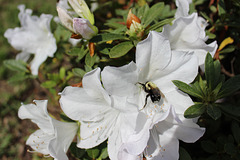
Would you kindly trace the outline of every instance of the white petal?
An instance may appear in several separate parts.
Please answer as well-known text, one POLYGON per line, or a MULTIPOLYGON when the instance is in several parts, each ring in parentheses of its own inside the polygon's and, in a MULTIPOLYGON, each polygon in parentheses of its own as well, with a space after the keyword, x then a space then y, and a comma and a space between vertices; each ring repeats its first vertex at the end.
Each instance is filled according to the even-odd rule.
POLYGON ((189 107, 194 104, 191 98, 187 94, 182 92, 183 91, 178 90, 174 90, 170 92, 164 94, 169 104, 171 104, 174 108, 177 114, 184 114, 185 110, 189 107))
POLYGON ((32 121, 33 122, 37 124, 39 128, 45 132, 46 133, 50 133, 48 134, 54 133, 54 130, 52 126, 48 124, 51 124, 51 119, 47 112, 47 100, 35 100, 36 105, 34 104, 29 104, 25 105, 21 104, 23 105, 19 108, 18 115, 18 117, 22 119, 31 119, 32 121))
POLYGON ((58 160, 68 160, 66 153, 67 152, 70 145, 77 132, 78 127, 77 123, 73 123, 65 122, 58 121, 54 119, 52 119, 55 130, 55 138, 50 141, 49 144, 48 148, 51 156, 58 160))
POLYGON ((41 153, 45 155, 51 154, 50 153, 48 149, 48 147, 50 140, 52 140, 55 136, 54 134, 46 133, 42 131, 44 130, 39 130, 35 131, 33 134, 32 133, 29 137, 26 143, 28 145, 36 151, 41 153))
POLYGON ((16 60, 24 60, 22 61, 27 62, 28 58, 29 60, 30 54, 26 52, 22 52, 20 53, 16 56, 16 60))
POLYGON ((100 68, 97 68, 85 74, 82 81, 83 87, 86 92, 87 92, 89 96, 97 98, 101 98, 105 99, 108 103, 109 105, 111 101, 109 96, 107 92, 106 92, 102 86, 100 79, 100 68))
POLYGON ((102 114, 109 110, 110 108, 109 104, 103 99, 101 98, 92 97, 92 95, 88 95, 88 93, 82 88, 69 86, 65 88, 61 94, 60 102, 63 112, 71 119, 80 121, 81 120, 97 120, 102 118, 102 114))
POLYGON ((172 80, 178 80, 188 83, 192 82, 194 80, 198 73, 198 61, 197 57, 193 55, 193 52, 191 53, 177 51, 173 51, 172 54, 172 58, 169 65, 163 70, 161 72, 159 75, 158 79, 152 82, 154 82, 164 94, 169 92, 175 90, 176 86, 172 83, 172 80))
POLYGON ((173 137, 166 132, 163 134, 158 134, 155 130, 154 132, 154 127, 151 131, 151 135, 149 140, 148 145, 144 152, 145 155, 148 160, 178 160, 179 156, 178 150, 179 148, 179 140, 174 137, 173 137))
POLYGON ((8 39, 8 41, 14 48, 18 50, 22 50, 23 55, 18 56, 17 59, 21 58, 22 59, 26 61, 26 60, 30 54, 35 54, 39 56, 45 58, 40 58, 38 57, 30 64, 33 65, 32 71, 33 70, 33 75, 37 75, 37 71, 38 67, 46 58, 47 56, 52 57, 55 52, 57 48, 56 43, 56 41, 50 29, 50 22, 52 18, 52 15, 43 14, 39 17, 35 16, 31 16, 32 10, 28 9, 27 8, 26 10, 24 5, 20 5, 19 7, 20 11, 19 16, 18 14, 21 24, 21 28, 18 27, 13 29, 9 29, 5 32, 4 36, 8 39))
POLYGON ((183 17, 188 15, 189 9, 189 4, 188 0, 176 0, 176 2, 177 10, 175 14, 175 18, 183 17))
POLYGON ((32 74, 34 75, 38 75, 38 70, 41 64, 46 60, 48 56, 47 55, 43 55, 37 54, 34 56, 34 58, 31 62, 30 66, 32 74))
POLYGON ((105 88, 110 95, 124 96, 131 95, 135 92, 137 85, 136 87, 137 79, 137 71, 136 64, 133 62, 129 63, 129 64, 122 67, 112 67, 108 66, 104 68, 101 74, 102 76, 102 81, 105 88))
POLYGON ((143 83, 152 79, 168 65, 171 58, 171 51, 169 42, 164 36, 157 32, 153 31, 151 31, 146 39, 138 43, 137 47, 136 48, 136 64, 138 68, 139 72, 139 80, 142 84, 143 83))
POLYGON ((73 18, 68 14, 66 9, 61 7, 62 6, 57 6, 57 9, 58 15, 62 24, 68 29, 73 32, 74 32, 73 25, 73 18))
POLYGON ((89 20, 82 18, 73 18, 73 28, 75 33, 82 35, 83 38, 88 40, 90 39, 96 34, 94 30, 93 31, 94 26, 89 22, 89 20))
POLYGON ((174 130, 175 128, 175 134, 177 138, 183 141, 188 143, 192 143, 196 141, 201 137, 202 137, 205 132, 205 128, 201 128, 195 123, 194 123, 192 119, 187 119, 182 116, 180 118, 182 122, 177 125, 175 125, 172 129, 174 130))
POLYGON ((105 112, 101 119, 94 121, 83 121, 81 122, 80 135, 80 139, 78 142, 77 146, 80 148, 91 148, 96 146, 105 141, 113 131, 116 125, 116 123, 118 116, 119 113, 116 111, 112 110, 112 111, 105 112))

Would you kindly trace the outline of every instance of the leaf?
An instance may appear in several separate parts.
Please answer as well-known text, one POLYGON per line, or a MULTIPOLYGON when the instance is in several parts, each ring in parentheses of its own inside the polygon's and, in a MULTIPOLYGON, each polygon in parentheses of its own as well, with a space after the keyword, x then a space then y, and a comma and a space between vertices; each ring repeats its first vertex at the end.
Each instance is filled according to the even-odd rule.
POLYGON ((221 103, 222 104, 218 104, 219 107, 222 111, 223 112, 227 114, 228 115, 234 116, 234 119, 236 117, 240 117, 240 107, 230 104, 229 103, 225 104, 221 103))
POLYGON ((209 153, 216 153, 217 149, 216 144, 210 141, 201 141, 201 146, 203 149, 205 151, 209 153))
POLYGON ((90 42, 102 42, 100 43, 109 41, 113 40, 122 39, 126 39, 126 37, 124 35, 120 34, 106 33, 102 34, 98 34, 97 36, 94 36, 91 40, 90 38, 90 42))
POLYGON ((238 123, 234 122, 233 121, 231 128, 234 138, 238 145, 239 143, 240 145, 240 128, 238 123))
POLYGON ((226 13, 225 6, 225 4, 224 0, 219 0, 218 3, 218 15, 221 16, 226 13))
POLYGON ((47 88, 52 88, 56 86, 58 84, 54 81, 49 80, 44 82, 41 84, 42 87, 47 88))
POLYGON ((192 160, 191 156, 189 154, 184 148, 180 147, 179 148, 179 160, 192 160))
POLYGON ((208 86, 210 90, 214 89, 216 87, 214 86, 215 80, 215 76, 214 78, 215 73, 215 69, 213 59, 210 53, 207 53, 205 60, 205 75, 207 83, 208 86))
POLYGON ((221 42, 221 43, 218 49, 220 52, 226 45, 231 44, 235 41, 230 37, 226 38, 221 42))
POLYGON ((59 72, 59 76, 62 81, 65 77, 66 73, 66 71, 64 67, 63 67, 61 67, 59 72))
POLYGON ((221 111, 217 105, 213 104, 209 104, 205 107, 207 107, 207 112, 209 116, 215 120, 216 120, 221 117, 221 111))
POLYGON ((236 91, 240 89, 240 75, 235 75, 237 76, 232 77, 229 79, 224 83, 223 84, 221 89, 219 93, 217 98, 219 99, 230 95, 236 91))
POLYGON ((83 69, 77 68, 73 68, 72 71, 74 75, 82 78, 85 74, 86 73, 83 69))
POLYGON ((60 113, 60 115, 61 119, 65 121, 66 122, 77 122, 73 120, 68 117, 63 113, 60 113))
POLYGON ((71 152, 75 157, 80 158, 81 158, 85 155, 86 151, 85 149, 81 149, 77 147, 77 143, 75 142, 73 142, 70 146, 69 148, 71 152))
POLYGON ((102 148, 101 153, 98 159, 105 159, 109 156, 108 155, 107 147, 103 148, 103 150, 102 148))
POLYGON ((84 46, 83 46, 80 48, 75 47, 73 48, 68 52, 67 53, 68 55, 73 56, 78 56, 77 60, 79 61, 87 54, 88 50, 89 49, 84 49, 84 46))
POLYGON ((9 78, 8 82, 11 83, 20 82, 25 80, 29 78, 35 78, 36 76, 31 75, 27 75, 23 72, 18 72, 20 73, 15 74, 9 78))
POLYGON ((92 67, 95 63, 97 59, 97 55, 95 53, 95 55, 91 57, 90 53, 86 55, 85 60, 85 64, 90 67, 92 67))
POLYGON ((188 93, 188 94, 201 99, 204 97, 199 93, 200 92, 187 84, 178 80, 173 80, 172 82, 181 90, 186 93, 188 93))
POLYGON ((194 118, 199 116, 205 112, 206 108, 206 106, 202 103, 197 103, 193 105, 188 108, 184 113, 184 117, 187 118, 194 118))
POLYGON ((100 151, 98 150, 100 149, 95 148, 93 149, 87 149, 87 153, 90 158, 95 159, 98 157, 100 151))
POLYGON ((122 56, 128 53, 128 51, 129 51, 135 46, 131 43, 133 42, 127 41, 125 42, 123 42, 115 46, 110 50, 109 57, 112 58, 117 58, 122 56))
POLYGON ((6 60, 2 63, 9 69, 14 71, 27 72, 28 74, 29 70, 27 68, 27 64, 21 60, 16 60, 10 59, 12 60, 6 60))
POLYGON ((157 3, 151 7, 148 11, 146 15, 145 14, 142 20, 142 25, 143 23, 146 28, 154 19, 155 19, 160 16, 161 12, 158 11, 161 11, 164 7, 164 3, 162 2, 158 2, 160 3, 157 3))
POLYGON ((234 144, 232 143, 226 143, 224 146, 224 151, 225 149, 226 153, 232 156, 233 156, 238 152, 234 144))
POLYGON ((152 30, 156 30, 161 27, 162 27, 167 24, 169 24, 175 19, 173 18, 168 18, 170 19, 165 19, 159 22, 158 22, 155 24, 151 26, 145 30, 146 33, 150 33, 148 32, 152 30))

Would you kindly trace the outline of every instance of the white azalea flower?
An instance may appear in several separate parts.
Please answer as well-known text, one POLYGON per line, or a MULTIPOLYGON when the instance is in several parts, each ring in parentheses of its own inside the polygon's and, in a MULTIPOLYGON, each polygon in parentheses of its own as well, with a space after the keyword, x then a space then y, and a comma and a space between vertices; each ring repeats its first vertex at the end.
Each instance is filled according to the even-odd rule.
POLYGON ((40 129, 31 134, 26 143, 26 144, 30 146, 37 152, 39 152, 45 155, 49 155, 55 159, 58 160, 68 160, 66 153, 73 139, 76 134, 78 127, 77 123, 63 122, 54 119, 50 117, 47 111, 47 100, 34 100, 35 104, 31 104, 23 105, 19 108, 18 114, 19 118, 24 119, 31 119, 32 121, 33 122, 37 124, 40 129))
POLYGON ((68 0, 68 1, 74 10, 81 18, 74 18, 72 13, 67 10, 67 8, 64 8, 63 5, 57 5, 57 9, 58 15, 62 24, 68 29, 72 32, 80 35, 85 39, 89 40, 90 39, 99 32, 96 26, 94 26, 94 17, 84 0, 68 0))
POLYGON ((176 3, 178 7, 177 11, 175 15, 175 19, 172 25, 165 25, 163 28, 163 35, 167 37, 169 40, 171 45, 171 49, 174 50, 190 51, 194 51, 194 54, 198 56, 199 60, 199 65, 203 70, 206 55, 209 51, 212 56, 216 53, 217 45, 216 41, 213 42, 209 44, 204 43, 208 40, 208 38, 205 33, 205 29, 208 24, 207 23, 203 18, 198 16, 197 13, 193 13, 190 15, 188 15, 189 7, 189 2, 186 0, 176 0, 176 3))
MULTIPOLYGON (((117 159, 119 149, 124 142, 128 139, 128 136, 134 133, 136 122, 137 116, 139 112, 135 105, 129 104, 126 96, 120 97, 107 93, 103 87, 100 80, 100 69, 98 68, 90 72, 85 75, 82 81, 83 85, 83 88, 73 87, 66 87, 62 93, 60 101, 62 108, 64 112, 68 117, 81 123, 80 130, 80 137, 77 146, 80 148, 91 148, 96 146, 108 139, 108 152, 110 159, 117 159)), ((124 159, 127 157, 131 157, 128 155, 124 159)))
POLYGON ((18 7, 20 11, 19 15, 18 15, 21 25, 20 29, 19 27, 12 29, 8 29, 4 34, 4 35, 8 40, 9 43, 16 49, 21 51, 22 52, 17 55, 16 59, 20 59, 26 62, 29 58, 31 54, 35 54, 34 58, 30 64, 30 67, 33 75, 37 75, 39 66, 48 58, 46 57, 53 57, 54 54, 57 48, 56 43, 56 41, 50 29, 50 22, 52 18, 52 15, 45 14, 41 14, 40 18, 36 16, 31 16, 33 10, 29 9, 25 9, 25 5, 19 5, 18 7))
MULTIPOLYGON (((173 112, 170 107, 172 105, 178 114, 182 115, 187 108, 193 104, 193 103, 189 96, 179 91, 172 82, 172 80, 180 80, 186 83, 192 82, 196 76, 198 71, 198 61, 197 57, 193 55, 193 52, 171 51, 170 45, 169 41, 161 34, 153 31, 149 34, 148 38, 138 44, 136 51, 136 63, 130 63, 130 64, 120 68, 114 67, 105 67, 102 73, 102 77, 103 85, 109 94, 120 96, 135 94, 135 98, 130 102, 133 104, 137 104, 139 110, 142 110, 142 114, 138 114, 137 123, 134 134, 130 136, 128 140, 121 146, 121 150, 119 152, 119 157, 126 154, 135 155, 137 159, 142 152, 143 152, 146 147, 150 137, 149 129, 154 129, 154 125, 162 121, 166 124, 168 122, 167 117, 173 112), (147 94, 144 90, 144 87, 138 83, 146 84, 146 82, 150 82, 158 87, 162 93, 161 100, 153 103, 150 98, 147 99, 147 103, 145 102, 147 94)), ((204 129, 199 128, 191 119, 188 125, 184 123, 180 126, 186 126, 190 129, 185 132, 191 132, 191 125, 195 127, 196 132, 193 136, 195 137, 195 141, 203 135, 204 129)), ((167 148, 171 147, 175 150, 178 150, 178 146, 170 145, 169 147, 165 146, 167 148)), ((172 138, 177 141, 179 135, 172 135, 172 138)), ((163 127, 160 129, 172 129, 170 126, 169 128, 163 127)), ((190 142, 190 140, 186 140, 186 142, 190 142)), ((164 145, 164 142, 160 143, 164 145)))

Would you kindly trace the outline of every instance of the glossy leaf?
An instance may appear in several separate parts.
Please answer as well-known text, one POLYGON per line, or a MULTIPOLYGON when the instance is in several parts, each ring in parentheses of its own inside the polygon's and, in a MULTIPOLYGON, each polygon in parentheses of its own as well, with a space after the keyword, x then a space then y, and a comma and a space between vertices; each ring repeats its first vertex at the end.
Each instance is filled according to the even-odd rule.
POLYGON ((117 58, 122 56, 128 53, 134 46, 132 43, 133 42, 128 41, 127 42, 123 42, 115 46, 111 49, 109 54, 110 58, 117 58))
POLYGON ((188 94, 198 98, 203 98, 203 96, 202 96, 200 91, 196 89, 195 89, 187 84, 178 80, 173 80, 173 83, 181 90, 186 93, 188 93, 188 94))
POLYGON ((206 108, 206 106, 202 103, 197 103, 193 105, 188 108, 184 113, 184 117, 187 118, 194 118, 199 116, 205 112, 206 108))
POLYGON ((25 72, 29 72, 29 70, 27 68, 27 64, 24 62, 20 60, 16 60, 10 59, 12 60, 6 60, 3 62, 6 67, 11 70, 16 71, 25 72))
POLYGON ((221 111, 217 105, 213 104, 210 104, 206 106, 207 108, 207 112, 209 116, 215 120, 216 120, 221 117, 221 111))

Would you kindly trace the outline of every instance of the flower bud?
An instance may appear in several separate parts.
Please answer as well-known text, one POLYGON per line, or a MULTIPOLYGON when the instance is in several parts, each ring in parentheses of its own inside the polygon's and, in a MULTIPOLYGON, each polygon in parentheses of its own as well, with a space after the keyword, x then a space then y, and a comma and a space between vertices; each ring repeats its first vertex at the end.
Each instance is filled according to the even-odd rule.
POLYGON ((57 6, 57 10, 59 18, 62 24, 63 25, 68 29, 73 32, 74 32, 73 25, 73 21, 72 17, 68 14, 66 9, 62 8, 59 6, 57 6))
POLYGON ((89 22, 89 20, 82 18, 73 18, 73 28, 75 33, 78 34, 82 35, 83 38, 88 40, 92 38, 93 36, 97 34, 98 30, 98 29, 89 22))
POLYGON ((140 24, 141 22, 141 21, 136 15, 132 14, 131 9, 130 9, 128 14, 127 21, 127 27, 129 30, 131 26, 134 21, 140 24))
POLYGON ((86 3, 84 0, 68 0, 68 1, 74 10, 81 18, 88 19, 91 24, 94 25, 94 16, 91 12, 86 3))

